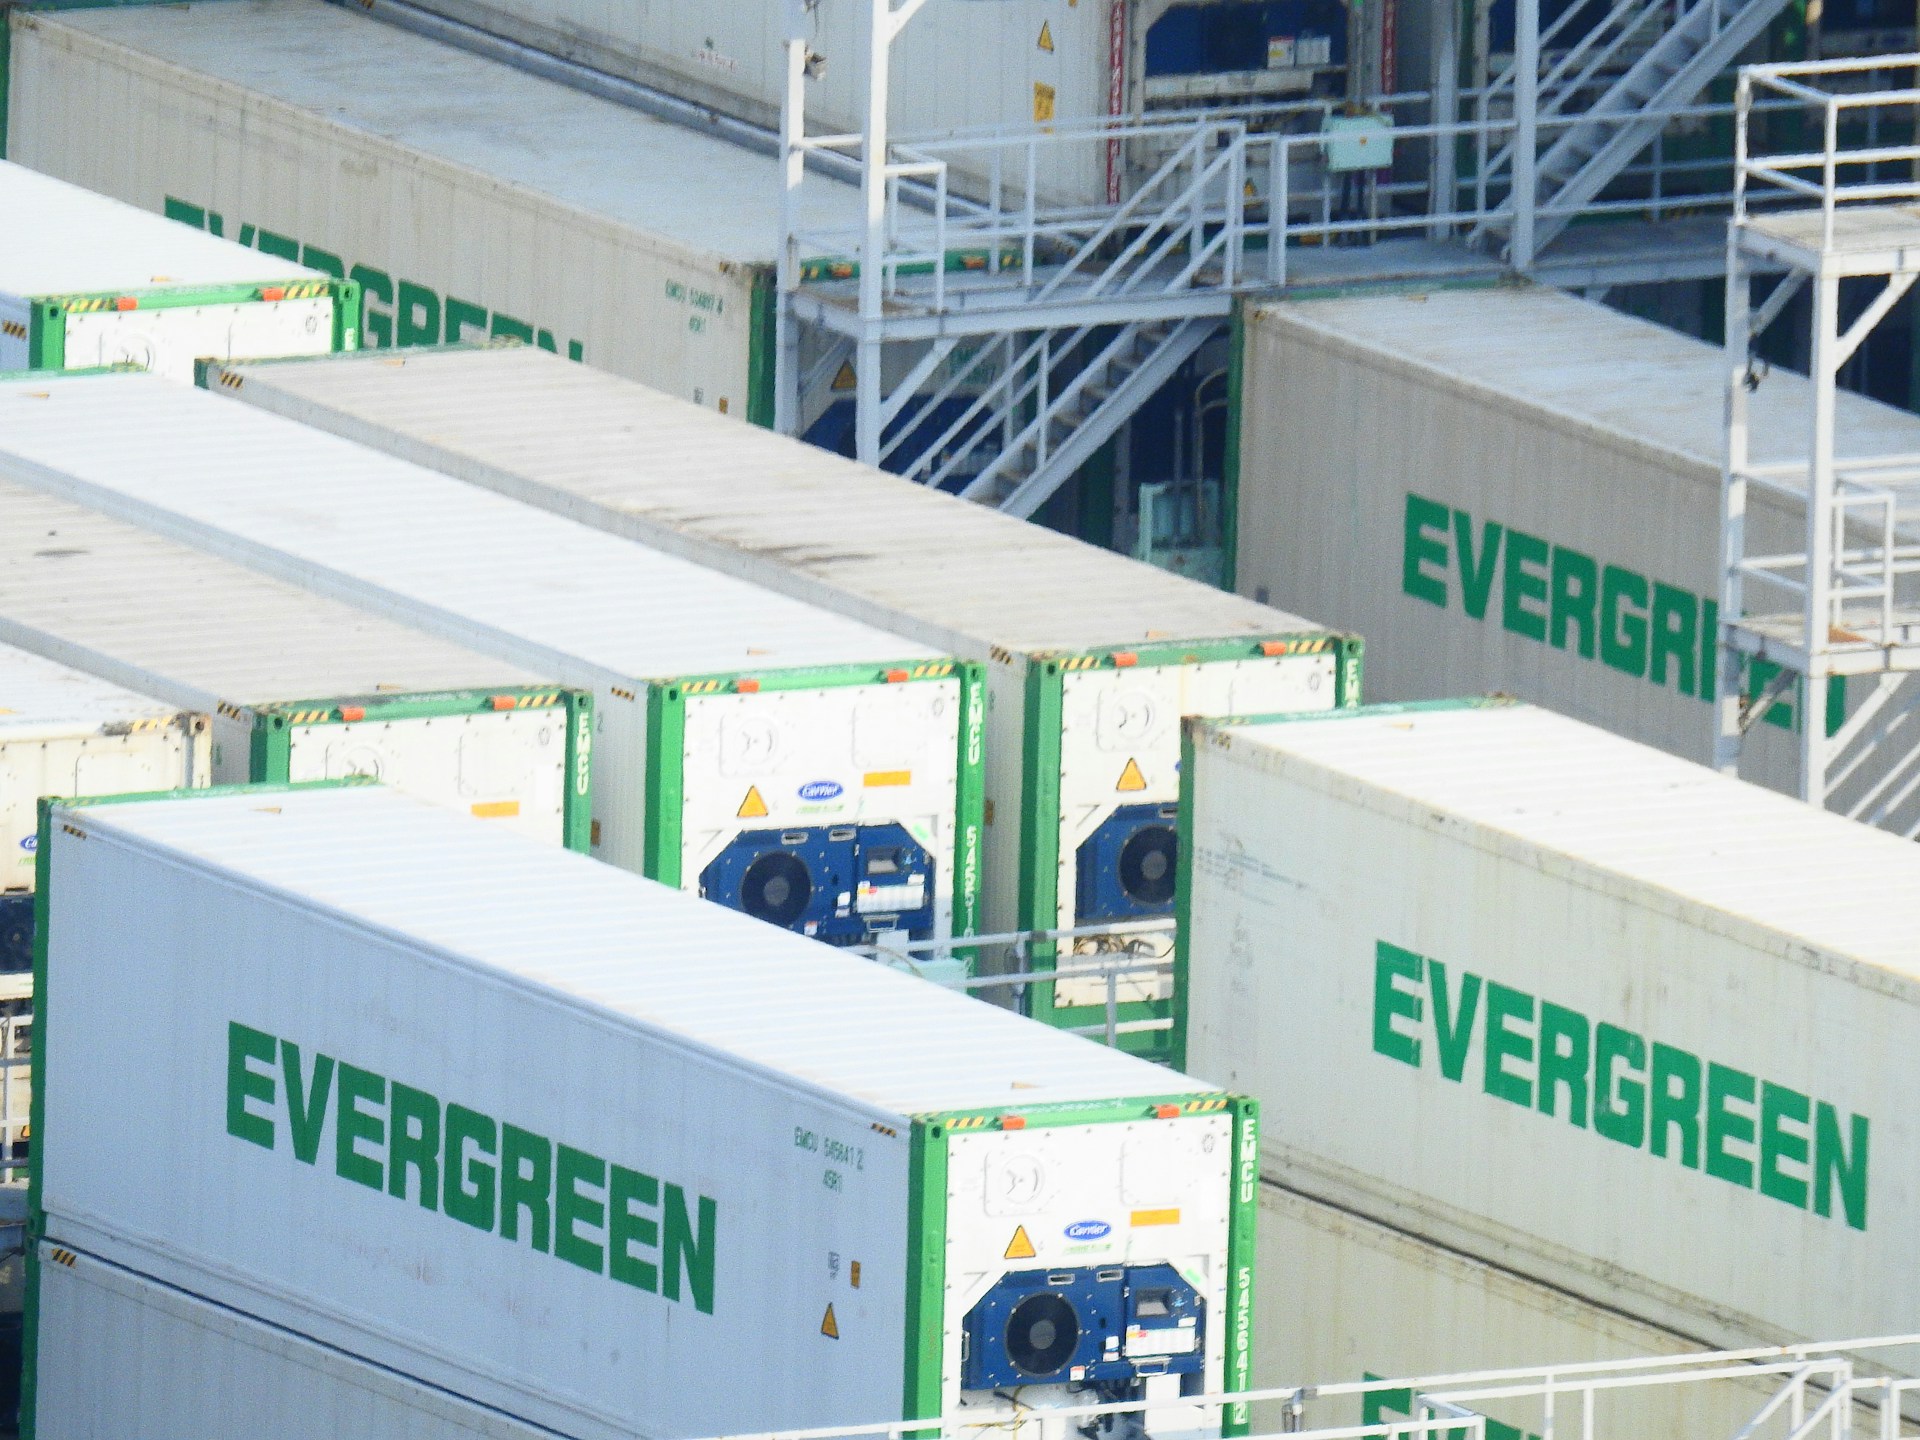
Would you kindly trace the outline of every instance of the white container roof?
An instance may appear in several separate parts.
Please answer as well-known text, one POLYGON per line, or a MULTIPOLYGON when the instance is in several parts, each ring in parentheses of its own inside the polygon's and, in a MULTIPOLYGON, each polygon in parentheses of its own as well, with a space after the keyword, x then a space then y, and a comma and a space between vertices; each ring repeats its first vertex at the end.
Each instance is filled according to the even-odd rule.
MULTIPOLYGON (((1724 459, 1727 370, 1723 350, 1674 331, 1541 286, 1500 287, 1270 304, 1258 308, 1249 323, 1295 329, 1322 345, 1501 407, 1550 415, 1568 427, 1657 452, 1663 460, 1719 475, 1724 459)), ((1755 463, 1804 461, 1809 446, 1811 386, 1801 375, 1774 368, 1750 396, 1751 455, 1755 463)), ((1836 408, 1840 455, 1920 454, 1920 417, 1844 391, 1836 408)))
POLYGON ((10 162, 0 161, 0 294, 29 298, 82 294, 143 292, 206 286, 251 285, 327 279, 319 272, 212 235, 10 162))
POLYGON ((542 676, 341 602, 328 599, 67 501, 0 479, 0 639, 137 686, 136 671, 183 704, 210 711, 222 702, 252 706, 344 696, 518 687, 552 683, 542 676))
POLYGON ((347 363, 242 366, 244 397, 335 429, 432 465, 441 454, 457 457, 454 474, 484 469, 511 485, 523 482, 580 502, 573 515, 607 511, 639 526, 648 542, 734 568, 790 572, 796 594, 851 596, 861 617, 977 659, 992 647, 1028 652, 1321 632, 1325 627, 899 478, 612 375, 524 346, 342 357, 347 363))
POLYGON ((541 846, 381 788, 351 787, 292 791, 263 802, 258 793, 90 807, 78 812, 90 835, 190 857, 190 863, 251 880, 300 904, 337 911, 361 926, 435 951, 425 962, 503 975, 625 1027, 658 1033, 788 1078, 797 1086, 849 1098, 901 1117, 951 1109, 1003 1108, 1216 1091, 1213 1087, 558 848, 541 846))
POLYGON ((12 646, 0 643, 0 748, 11 741, 31 740, 46 737, 97 734, 109 726, 143 722, 170 722, 180 714, 178 707, 12 646))
MULTIPOLYGON (((422 37, 320 0, 230 0, 216 5, 145 7, 36 14, 36 25, 85 32, 201 76, 308 111, 317 122, 395 143, 632 230, 655 234, 681 247, 733 263, 772 266, 778 249, 780 192, 777 159, 422 37)), ((816 176, 804 188, 799 221, 806 230, 857 228, 861 215, 858 188, 816 176)))
POLYGON ((0 384, 0 476, 98 508, 197 546, 399 615, 432 611, 445 631, 545 672, 549 660, 577 662, 619 682, 934 658, 936 653, 891 634, 262 411, 142 373, 46 376, 0 384))
POLYGON ((1769 949, 1805 957, 1808 951, 1920 981, 1920 845, 1537 707, 1522 704, 1442 702, 1432 707, 1366 707, 1324 720, 1214 727, 1245 762, 1347 794, 1355 803, 1430 827, 1437 824, 1524 864, 1560 870, 1570 861, 1610 884, 1660 896, 1660 904, 1693 910, 1695 922, 1717 928, 1732 923, 1770 934, 1769 949))

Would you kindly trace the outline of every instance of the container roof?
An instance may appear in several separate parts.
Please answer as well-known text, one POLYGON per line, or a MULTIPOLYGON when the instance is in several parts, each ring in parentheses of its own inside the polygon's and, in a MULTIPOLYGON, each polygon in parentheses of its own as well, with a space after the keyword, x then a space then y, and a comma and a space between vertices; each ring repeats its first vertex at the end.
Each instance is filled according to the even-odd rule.
POLYGON ((1020 1107, 1209 1091, 1216 1088, 575 854, 524 840, 385 789, 359 786, 275 793, 267 806, 256 791, 108 805, 80 810, 89 835, 182 855, 276 891, 294 903, 330 909, 484 971, 505 973, 637 1029, 666 1035, 898 1116, 960 1109, 1020 1107))
POLYGON ((136 685, 135 669, 176 702, 210 710, 223 701, 242 707, 388 693, 483 689, 551 683, 547 678, 339 601, 327 599, 69 502, 0 479, 0 637, 136 685))
POLYGON ((1322 786, 1341 776, 1365 788, 1342 790, 1370 807, 1443 817, 1520 842, 1537 854, 1556 856, 1782 937, 1774 945, 1802 954, 1804 948, 1920 980, 1920 845, 1549 711, 1522 703, 1438 702, 1430 705, 1365 707, 1332 718, 1217 726, 1235 752, 1290 776, 1317 773, 1322 786))
POLYGON ((320 272, 211 235, 10 162, 0 161, 0 262, 0 294, 26 298, 80 294, 141 292, 206 286, 241 286, 327 278, 320 272))
POLYGON ((229 367, 246 375, 240 397, 428 464, 438 464, 564 511, 622 525, 624 532, 724 567, 780 574, 777 584, 976 659, 995 646, 1015 651, 1066 650, 1322 631, 1325 627, 893 476, 623 379, 528 347, 452 349, 341 356, 338 363, 280 363, 229 367))
MULTIPOLYGON (((1723 462, 1727 370, 1723 350, 1658 325, 1541 286, 1502 286, 1262 305, 1251 322, 1257 328, 1275 325, 1308 332, 1324 345, 1424 373, 1430 381, 1509 408, 1525 407, 1558 415, 1566 423, 1656 448, 1718 475, 1723 462)), ((1765 376, 1749 400, 1752 457, 1756 463, 1804 460, 1808 448, 1811 387, 1801 375, 1775 368, 1765 376)), ((1920 417, 1843 391, 1838 400, 1839 451, 1843 455, 1920 453, 1920 417)))
MULTIPOLYGON (((230 0, 217 4, 78 10, 33 16, 37 26, 83 32, 203 76, 300 109, 341 130, 370 135, 728 262, 771 266, 778 248, 780 191, 777 159, 425 38, 320 0, 230 0)), ((861 223, 858 190, 841 182, 816 177, 802 190, 801 228, 846 230, 861 223)))
POLYGON ((0 742, 45 734, 91 734, 110 724, 143 720, 170 719, 179 712, 176 706, 0 642, 0 742))
POLYGON ((265 412, 142 373, 121 372, 0 382, 0 476, 103 510, 194 545, 390 614, 433 616, 435 629, 515 660, 574 683, 583 665, 616 682, 842 665, 878 665, 935 655, 910 641, 265 412))

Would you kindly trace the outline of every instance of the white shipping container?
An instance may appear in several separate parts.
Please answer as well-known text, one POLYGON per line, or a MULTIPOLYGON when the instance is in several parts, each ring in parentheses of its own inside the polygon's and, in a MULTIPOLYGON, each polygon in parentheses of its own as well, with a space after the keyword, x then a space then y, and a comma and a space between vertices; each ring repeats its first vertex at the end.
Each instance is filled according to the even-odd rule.
POLYGON ((972 930, 977 899, 981 684, 977 668, 854 621, 260 411, 138 374, 103 374, 0 386, 0 474, 594 693, 592 849, 599 857, 838 944, 900 933, 922 940, 972 930))
POLYGON ((130 363, 189 382, 196 358, 307 355, 356 348, 359 326, 358 286, 227 241, 192 233, 132 206, 6 161, 0 161, 0 370, 81 368, 130 363))
POLYGON ((1905 1332, 1920 1271, 1920 1147, 1900 1098, 1920 1082, 1920 847, 1538 708, 1499 702, 1438 702, 1268 723, 1194 723, 1189 771, 1188 1051, 1197 1074, 1250 1091, 1266 1106, 1264 1177, 1719 1347, 1905 1332))
POLYGON ((550 843, 587 849, 590 818, 591 698, 544 681, 535 673, 198 551, 70 502, 0 479, 0 640, 210 717, 212 783, 309 781, 363 775, 550 843))
MULTIPOLYGON (((238 0, 216 6, 136 6, 109 12, 10 12, 12 47, 6 147, 11 158, 150 210, 358 283, 364 291, 368 348, 509 336, 643 380, 711 408, 772 423, 773 271, 780 239, 777 160, 398 29, 322 0, 238 0)), ((856 188, 822 178, 808 183, 800 220, 810 231, 855 225, 861 212, 856 188)), ((824 383, 808 404, 809 417, 834 398, 824 383)))
MULTIPOLYGON (((1254 306, 1244 313, 1237 495, 1237 589, 1367 636, 1369 700, 1402 702, 1499 691, 1516 695, 1705 764, 1712 762, 1726 364, 1720 349, 1548 289, 1503 287, 1254 306)), ((1810 389, 1804 378, 1773 369, 1750 397, 1753 455, 1757 464, 1805 457, 1810 389)), ((1798 793, 1799 685, 1748 732, 1742 774, 1760 784, 1798 793)), ((1920 452, 1920 417, 1842 392, 1837 409, 1840 454, 1920 452)), ((1804 521, 1777 498, 1754 492, 1747 519, 1754 554, 1803 549, 1804 521)), ((1870 761, 1837 795, 1849 805, 1885 776, 1885 760, 1870 761)), ((1905 757, 1920 743, 1920 725, 1905 725, 1881 755, 1905 757)), ((1816 722, 1834 726, 1848 697, 1836 681, 1816 722)), ((1891 815, 1902 828, 1920 821, 1920 800, 1911 797, 1891 815)), ((1749 693, 1758 693, 1776 672, 1761 664, 1750 673, 1749 693)))
MULTIPOLYGON (((515 1417, 572 1435, 674 1437, 947 1415, 973 1405, 1046 1407, 1077 1396, 1210 1393, 1243 1379, 1257 1143, 1253 1108, 1224 1092, 618 872, 364 783, 54 808, 42 855, 47 928, 33 1233, 515 1417), (146 1083, 124 1086, 124 1056, 139 1052, 146 1083)), ((1178 1406, 1165 1423, 1191 1428, 1208 1417, 1178 1406)))
MULTIPOLYGON (((446 350, 361 363, 215 368, 209 388, 984 664, 989 692, 986 751, 987 932, 1126 924, 1171 914, 1181 716, 1256 713, 1357 704, 1361 653, 1358 640, 759 429, 722 418, 643 386, 524 347, 446 350)), ((1144 973, 1126 978, 1119 993, 1132 1045, 1166 1056, 1167 983, 1144 973)), ((1106 982, 1082 976, 1034 997, 1033 1014, 1067 1024, 1092 1024, 1104 1017, 1106 982)))

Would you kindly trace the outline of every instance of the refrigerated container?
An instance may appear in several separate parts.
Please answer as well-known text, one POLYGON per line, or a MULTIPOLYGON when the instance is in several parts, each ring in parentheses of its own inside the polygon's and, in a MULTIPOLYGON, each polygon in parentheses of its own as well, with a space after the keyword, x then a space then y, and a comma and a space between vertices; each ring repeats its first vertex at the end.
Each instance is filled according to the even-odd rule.
POLYGON ((1899 1098, 1920 1082, 1920 847, 1538 707, 1490 701, 1413 704, 1266 722, 1195 722, 1191 733, 1184 947, 1189 1055, 1195 1074, 1252 1093, 1266 1108, 1261 1166, 1266 1179, 1716 1347, 1905 1333, 1919 1268, 1920 1151, 1899 1098))
MULTIPOLYGON (((1222 1422, 1181 1397, 1245 1387, 1257 1111, 1242 1098, 572 855, 362 782, 46 807, 41 826, 41 1066, 33 1235, 531 1424, 580 1438, 719 1434, 997 1412, 1008 1434, 1040 1436, 1048 1407, 1140 1396, 1171 1400, 1156 1433, 1222 1422), (141 1085, 124 1084, 126 1055, 141 1055, 141 1085)), ((30 1303, 55 1277, 43 1251, 28 1274, 30 1303)))
MULTIPOLYGON (((589 367, 568 365, 527 346, 426 351, 356 363, 211 367, 209 389, 984 664, 990 698, 986 728, 986 932, 1104 927, 1110 934, 1069 945, 1095 961, 1120 949, 1164 956, 1166 937, 1127 929, 1172 913, 1181 716, 1327 708, 1358 703, 1359 640, 744 424, 589 367)), ((1167 1057, 1168 981, 1145 970, 1121 977, 1116 995, 1129 1044, 1167 1057)), ((1087 974, 1034 988, 1030 1013, 1066 1025, 1096 1024, 1106 1017, 1107 981, 1087 974)), ((1060 960, 1044 945, 1038 963, 1060 960)))
MULTIPOLYGON (((353 282, 186 229, 107 196, 0 159, 0 371, 81 368, 131 363, 186 382, 198 357, 238 358, 326 353, 356 348, 359 331, 359 286, 353 282)), ((100 143, 120 147, 121 131, 95 124, 100 143)))
POLYGON ((0 385, 0 476, 83 505, 593 694, 595 796, 588 843, 596 856, 835 944, 934 939, 973 932, 978 897, 982 688, 979 667, 819 608, 424 469, 309 427, 140 374, 103 374, 0 385))
MULTIPOLYGON (((0 478, 0 641, 210 717, 212 783, 322 780, 362 774, 549 843, 588 848, 591 788, 592 696, 541 679, 540 675, 339 601, 327 599, 70 502, 0 478)), ((32 834, 31 806, 20 812, 21 834, 32 834)))
MULTIPOLYGON (((1504 286, 1248 306, 1241 317, 1241 382, 1230 428, 1238 437, 1236 588, 1368 636, 1368 698, 1396 702, 1505 691, 1706 764, 1713 760, 1727 361, 1721 349, 1547 288, 1504 286)), ((1807 710, 1832 733, 1870 689, 1836 680, 1809 705, 1799 681, 1746 732, 1743 776, 1797 794, 1799 727, 1807 710)), ((1805 461, 1811 388, 1800 375, 1756 365, 1749 409, 1754 462, 1805 461)), ((1920 417, 1843 391, 1835 404, 1840 455, 1920 452, 1920 417)), ((1891 744, 1835 791, 1849 808, 1878 788, 1897 829, 1920 823, 1920 804, 1883 763, 1920 746, 1920 719, 1908 718, 1891 744)), ((1755 488, 1745 522, 1754 554, 1804 550, 1802 507, 1755 488)), ((1749 668, 1746 692, 1758 696, 1779 672, 1764 661, 1749 668)))

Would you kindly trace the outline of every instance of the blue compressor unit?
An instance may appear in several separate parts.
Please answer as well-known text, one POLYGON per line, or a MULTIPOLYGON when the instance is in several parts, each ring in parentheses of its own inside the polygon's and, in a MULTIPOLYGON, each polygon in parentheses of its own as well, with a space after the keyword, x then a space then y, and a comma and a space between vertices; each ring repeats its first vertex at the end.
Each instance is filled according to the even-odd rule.
POLYGON ((779 926, 839 946, 867 943, 882 933, 905 931, 909 940, 933 939, 936 867, 926 850, 898 823, 744 831, 701 872, 700 896, 779 926))

